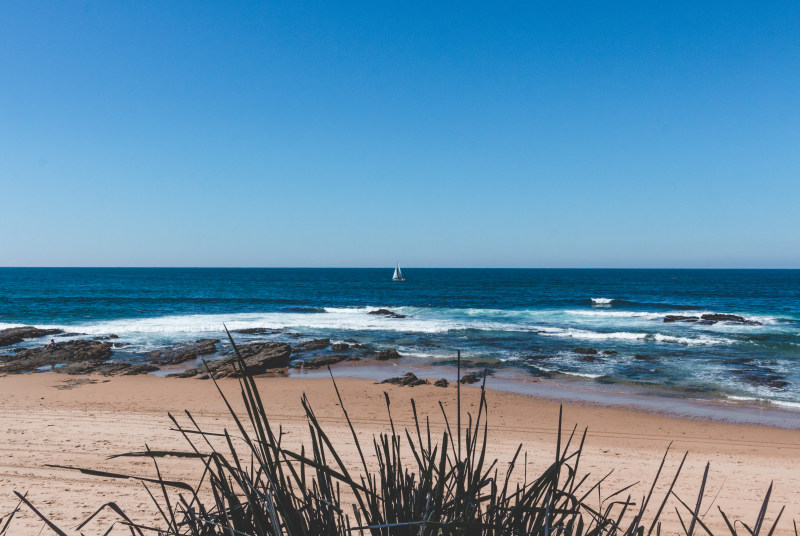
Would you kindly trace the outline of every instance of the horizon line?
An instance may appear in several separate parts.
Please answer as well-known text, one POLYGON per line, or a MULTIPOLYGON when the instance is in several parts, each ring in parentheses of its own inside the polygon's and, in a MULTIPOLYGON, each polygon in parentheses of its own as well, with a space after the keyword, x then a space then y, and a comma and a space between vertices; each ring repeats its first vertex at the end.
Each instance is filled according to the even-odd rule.
MULTIPOLYGON (((417 269, 434 270, 440 269, 447 270, 459 269, 464 270, 765 270, 800 270, 800 267, 717 267, 713 266, 703 267, 671 267, 667 266, 659 267, 617 267, 597 266, 587 267, 565 266, 540 267, 520 266, 506 266, 502 267, 494 266, 405 266, 403 270, 413 270, 417 269)), ((0 269, 243 269, 296 269, 300 270, 323 269, 358 270, 369 269, 392 270, 391 265, 381 266, 0 266, 0 269)))

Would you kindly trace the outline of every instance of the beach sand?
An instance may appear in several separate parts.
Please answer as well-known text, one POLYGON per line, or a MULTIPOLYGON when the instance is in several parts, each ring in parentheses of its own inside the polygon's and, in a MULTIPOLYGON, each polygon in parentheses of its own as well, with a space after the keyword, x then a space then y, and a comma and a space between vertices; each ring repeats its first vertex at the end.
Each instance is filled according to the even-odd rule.
MULTIPOLYGON (((189 409, 202 428, 211 432, 235 427, 212 381, 146 376, 120 377, 67 377, 56 373, 0 377, 0 517, 12 509, 17 502, 12 491, 22 492, 41 511, 69 534, 78 534, 74 527, 107 501, 114 501, 137 522, 163 525, 144 488, 137 481, 102 478, 44 465, 57 464, 151 477, 156 475, 151 461, 143 458, 107 458, 113 454, 150 449, 185 449, 185 439, 171 429, 168 411, 186 423, 184 410, 189 409)), ((589 483, 614 470, 601 489, 603 498, 626 485, 637 483, 629 492, 637 503, 646 494, 668 445, 672 444, 657 494, 667 486, 686 451, 689 455, 676 487, 678 495, 694 507, 705 464, 711 464, 703 506, 704 522, 719 534, 727 534, 717 504, 731 516, 752 525, 771 480, 774 486, 768 520, 773 519, 783 505, 787 506, 776 534, 793 534, 792 519, 800 520, 800 431, 761 426, 699 421, 619 408, 570 403, 563 406, 565 428, 589 429, 579 472, 591 472, 589 483)), ((489 389, 490 456, 499 458, 502 472, 519 444, 528 452, 528 477, 543 470, 554 456, 559 407, 556 400, 489 389)), ((425 385, 412 388, 377 384, 369 379, 343 378, 336 380, 359 434, 371 444, 371 435, 389 430, 383 392, 390 393, 395 426, 402 427, 412 424, 410 398, 416 399, 420 415, 429 416, 436 431, 444 424, 437 402, 442 401, 452 424, 456 418, 456 389, 425 385)), ((307 426, 299 400, 304 391, 346 463, 355 466, 356 454, 330 379, 301 377, 257 378, 271 421, 283 426, 289 446, 307 441, 307 426)), ((166 478, 194 483, 200 477, 200 465, 196 460, 169 458, 158 463, 166 478)), ((9 534, 37 534, 43 524, 24 506, 9 534)), ((676 501, 672 498, 663 512, 664 534, 681 531, 675 512, 676 501)), ((473 385, 462 388, 463 414, 477 410, 480 390, 473 385)), ((81 531, 86 534, 103 534, 115 518, 111 513, 102 515, 81 531)), ((236 379, 219 382, 237 409, 241 410, 236 379)), ((119 525, 111 534, 128 533, 119 525)), ((658 504, 655 500, 648 510, 652 514, 658 504)))

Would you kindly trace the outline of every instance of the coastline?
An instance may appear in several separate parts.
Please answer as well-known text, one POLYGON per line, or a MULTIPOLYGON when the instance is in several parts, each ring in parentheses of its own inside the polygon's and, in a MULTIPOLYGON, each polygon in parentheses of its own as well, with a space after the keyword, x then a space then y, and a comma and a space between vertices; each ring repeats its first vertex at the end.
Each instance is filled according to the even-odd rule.
MULTIPOLYGON (((16 502, 11 491, 29 492, 30 501, 63 527, 76 525, 109 499, 115 501, 137 521, 158 523, 157 515, 142 486, 134 481, 105 479, 43 466, 48 463, 148 476, 154 473, 151 461, 134 458, 107 459, 110 455, 142 450, 145 444, 154 449, 186 449, 179 433, 170 431, 169 412, 185 422, 184 410, 189 410, 204 430, 218 431, 235 428, 212 382, 195 379, 161 378, 149 375, 114 377, 31 374, 0 377, 0 426, 6 431, 0 442, 0 512, 9 511, 16 502)), ((671 445, 662 484, 671 478, 685 450, 690 453, 675 489, 684 500, 695 500, 705 462, 712 462, 706 491, 706 505, 713 499, 729 514, 750 523, 756 514, 768 486, 774 481, 773 496, 767 518, 772 519, 782 505, 787 505, 777 534, 790 534, 790 520, 800 518, 800 502, 795 491, 800 489, 800 430, 683 418, 612 405, 600 406, 592 401, 563 401, 564 430, 588 428, 581 470, 591 473, 590 482, 615 469, 603 487, 604 495, 638 481, 631 492, 635 498, 646 492, 667 447, 671 445)), ((490 454, 506 464, 520 442, 529 454, 529 472, 543 469, 555 447, 559 400, 491 388, 493 382, 506 380, 491 377, 488 383, 490 454)), ((393 421, 399 429, 411 424, 410 399, 414 397, 421 415, 430 417, 433 429, 443 425, 439 400, 451 416, 455 411, 455 389, 423 385, 412 388, 376 383, 371 379, 347 377, 346 362, 334 367, 336 381, 359 435, 371 443, 372 435, 389 429, 382 393, 390 394, 393 421)), ((341 445, 346 462, 355 464, 357 456, 326 369, 279 377, 260 377, 256 380, 274 424, 284 427, 287 442, 297 444, 307 440, 307 429, 300 405, 300 397, 305 392, 337 447, 341 445)), ((195 462, 172 458, 158 464, 171 479, 194 481, 200 476, 195 462)), ((462 387, 463 415, 475 411, 480 389, 474 385, 462 387)), ((236 380, 224 378, 218 382, 237 410, 241 410, 236 380)), ((23 509, 15 523, 21 528, 38 529, 42 524, 23 509)), ((725 529, 715 507, 703 519, 711 527, 725 529)), ((433 379, 447 376, 434 366, 430 375, 418 372, 419 376, 433 379)), ((402 371, 404 365, 382 364, 388 374, 402 371)), ((369 365, 360 364, 352 369, 366 371, 369 365)))
MULTIPOLYGON (((557 378, 537 378, 516 367, 505 367, 490 371, 486 384, 487 388, 493 391, 513 393, 548 401, 559 401, 572 404, 633 410, 651 414, 700 421, 718 422, 776 427, 791 430, 800 430, 800 411, 775 405, 769 402, 759 403, 747 401, 717 398, 687 397, 685 393, 677 392, 670 393, 655 386, 640 386, 621 384, 603 384, 584 378, 573 378, 563 375, 557 378)), ((420 362, 416 360, 401 359, 395 362, 366 361, 340 362, 331 367, 335 378, 347 377, 379 382, 392 377, 401 376, 409 372, 432 382, 442 377, 452 384, 456 380, 457 374, 455 366, 433 362, 420 362)), ((328 371, 322 368, 311 370, 288 369, 287 374, 289 378, 330 378, 328 371)), ((462 369, 462 375, 466 372, 483 373, 484 368, 467 366, 462 369)))

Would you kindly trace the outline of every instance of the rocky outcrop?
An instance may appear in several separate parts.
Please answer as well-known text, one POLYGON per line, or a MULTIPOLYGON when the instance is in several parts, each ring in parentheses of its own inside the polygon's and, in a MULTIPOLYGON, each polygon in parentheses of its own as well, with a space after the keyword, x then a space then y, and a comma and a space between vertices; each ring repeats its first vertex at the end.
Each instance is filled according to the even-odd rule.
POLYGON ((481 381, 481 376, 473 371, 472 373, 468 373, 462 376, 459 383, 466 384, 472 384, 477 383, 481 381))
POLYGON ((200 339, 193 343, 183 344, 164 350, 158 350, 145 355, 154 365, 172 365, 195 359, 199 356, 212 354, 217 351, 216 346, 220 339, 200 339))
POLYGON ((251 335, 263 335, 280 333, 282 331, 279 329, 274 329, 268 328, 258 327, 256 328, 246 328, 235 330, 231 330, 232 333, 246 334, 251 335))
POLYGON ((96 363, 106 361, 111 355, 111 344, 106 342, 82 340, 76 340, 58 343, 55 348, 48 347, 25 349, 13 354, 3 356, 0 365, 0 373, 12 373, 31 372, 43 367, 55 367, 55 365, 83 362, 92 362, 96 363))
POLYGON ((715 323, 718 322, 726 322, 750 325, 762 325, 761 322, 746 319, 738 315, 728 314, 704 314, 700 317, 702 321, 715 323))
POLYGON ((312 351, 324 349, 328 347, 331 343, 330 339, 324 338, 326 339, 317 339, 305 342, 298 345, 298 349, 306 351, 312 351))
POLYGON ((442 379, 436 380, 434 383, 435 386, 440 387, 448 387, 449 383, 447 379, 443 378, 442 379))
MULTIPOLYGON (((263 343, 256 343, 239 346, 238 348, 243 358, 246 370, 250 374, 254 375, 263 373, 270 369, 284 368, 288 366, 291 357, 292 349, 288 344, 280 342, 267 342, 263 343)), ((237 358, 233 355, 225 358, 207 363, 208 371, 205 366, 187 370, 187 371, 175 375, 182 377, 201 376, 209 372, 214 378, 221 378, 231 376, 238 376, 238 366, 234 367, 234 363, 237 358)))
POLYGON ((144 374, 158 370, 160 369, 155 366, 147 364, 134 364, 126 362, 117 362, 109 363, 105 362, 81 361, 82 362, 71 363, 55 369, 57 373, 73 375, 83 375, 96 373, 106 376, 110 376, 133 375, 144 374))
POLYGON ((348 351, 352 348, 349 344, 345 343, 336 343, 331 346, 331 350, 337 352, 348 351))
POLYGON ((700 318, 696 316, 672 315, 666 315, 664 318, 664 323, 685 322, 697 322, 700 318))
POLYGON ((584 355, 596 355, 599 353, 597 349, 591 348, 578 347, 573 350, 574 353, 584 355))
POLYGON ((664 323, 683 322, 698 323, 706 325, 713 325, 719 322, 733 323, 747 325, 762 325, 760 321, 749 320, 741 316, 730 314, 708 313, 700 316, 668 315, 664 317, 664 323))
POLYGON ((389 310, 381 308, 377 310, 371 311, 367 314, 386 316, 385 317, 402 319, 400 318, 406 318, 406 315, 399 314, 389 310))
POLYGON ((25 326, 21 327, 9 328, 0 330, 0 347, 7 346, 19 343, 26 339, 30 339, 37 338, 49 335, 53 335, 63 333, 63 331, 59 329, 43 329, 32 326, 25 326))
POLYGON ((408 372, 403 376, 390 378, 382 381, 381 384, 391 384, 403 386, 407 386, 414 387, 414 386, 428 384, 427 380, 420 379, 414 373, 408 372))
POLYGON ((387 350, 381 351, 375 354, 375 360, 383 360, 398 359, 402 356, 394 349, 389 349, 387 350))

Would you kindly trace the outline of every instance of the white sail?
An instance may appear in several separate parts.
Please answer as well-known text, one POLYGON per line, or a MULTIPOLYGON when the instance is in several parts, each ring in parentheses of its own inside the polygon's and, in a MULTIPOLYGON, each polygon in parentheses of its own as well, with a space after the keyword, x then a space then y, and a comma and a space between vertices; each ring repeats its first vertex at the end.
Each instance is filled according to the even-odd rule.
POLYGON ((400 268, 399 263, 398 263, 395 269, 392 279, 395 281, 405 281, 405 279, 400 268))

